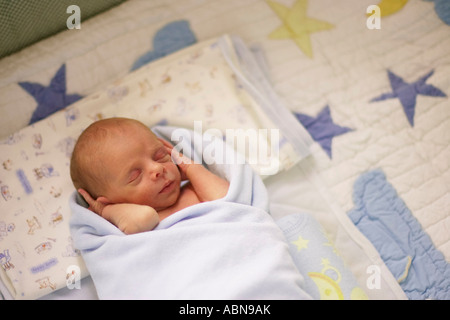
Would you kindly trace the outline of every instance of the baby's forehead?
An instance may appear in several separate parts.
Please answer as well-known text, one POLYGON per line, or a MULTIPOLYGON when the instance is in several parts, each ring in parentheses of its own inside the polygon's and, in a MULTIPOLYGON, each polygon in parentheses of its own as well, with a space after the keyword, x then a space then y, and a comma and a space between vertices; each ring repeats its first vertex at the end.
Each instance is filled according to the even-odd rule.
POLYGON ((95 124, 96 126, 95 130, 97 134, 106 136, 104 137, 112 136, 136 133, 154 136, 154 134, 148 127, 141 123, 133 120, 125 119, 126 120, 107 121, 103 122, 99 122, 95 124))
POLYGON ((119 141, 126 144, 128 143, 135 142, 145 143, 147 145, 160 145, 161 143, 158 138, 151 130, 151 129, 140 123, 128 122, 117 126, 108 128, 107 141, 110 143, 116 143, 119 141))
POLYGON ((136 141, 145 139, 146 143, 152 143, 150 144, 158 143, 158 140, 155 134, 145 125, 137 121, 126 119, 107 119, 98 121, 90 125, 83 133, 78 140, 78 144, 80 145, 80 151, 92 151, 92 148, 99 148, 107 146, 111 144, 117 144, 118 140, 125 141, 129 139, 136 141))
POLYGON ((117 133, 119 134, 123 133, 134 134, 134 138, 146 139, 147 141, 153 143, 158 143, 159 141, 157 137, 151 130, 151 129, 140 123, 128 123, 123 127, 123 131, 117 133))

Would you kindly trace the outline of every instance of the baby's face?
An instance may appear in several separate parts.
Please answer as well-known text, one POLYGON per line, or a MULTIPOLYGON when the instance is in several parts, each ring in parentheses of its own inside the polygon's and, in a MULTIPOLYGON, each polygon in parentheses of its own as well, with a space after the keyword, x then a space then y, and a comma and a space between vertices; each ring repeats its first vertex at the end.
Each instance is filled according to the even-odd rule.
POLYGON ((112 203, 131 203, 152 206, 156 211, 169 207, 175 203, 180 193, 180 183, 181 177, 177 166, 172 162, 170 153, 166 149, 164 145, 150 130, 136 126, 126 127, 125 133, 109 139, 106 143, 100 160, 107 176, 108 186, 104 195, 112 203))

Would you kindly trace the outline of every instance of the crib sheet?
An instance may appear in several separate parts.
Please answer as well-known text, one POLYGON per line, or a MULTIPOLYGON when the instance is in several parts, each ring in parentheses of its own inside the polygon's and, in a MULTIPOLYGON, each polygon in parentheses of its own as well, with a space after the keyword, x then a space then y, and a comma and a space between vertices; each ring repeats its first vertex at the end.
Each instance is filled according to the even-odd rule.
MULTIPOLYGON (((447 275, 450 253, 450 195, 449 191, 450 115, 448 96, 450 91, 450 43, 449 8, 439 2, 410 0, 395 8, 383 2, 378 3, 381 17, 377 17, 373 1, 349 0, 338 2, 329 0, 223 1, 171 0, 162 2, 130 0, 118 7, 84 23, 80 32, 69 30, 0 61, 0 111, 2 115, 0 129, 7 145, 21 138, 16 132, 30 123, 34 113, 43 115, 82 99, 107 86, 106 94, 118 107, 128 91, 119 82, 131 70, 186 46, 227 33, 237 34, 252 48, 258 47, 257 56, 264 52, 264 75, 272 82, 262 81, 258 89, 278 95, 315 142, 308 165, 304 167, 293 166, 290 176, 282 172, 266 181, 270 187, 275 179, 284 179, 292 192, 307 191, 289 178, 308 176, 308 166, 319 172, 330 190, 333 207, 344 215, 358 211, 370 197, 363 196, 365 190, 370 190, 371 175, 381 176, 385 188, 391 190, 422 236, 429 238, 430 250, 435 251, 442 276, 447 275), (62 103, 55 106, 46 104, 38 92, 42 90, 62 103)), ((402 265, 387 265, 401 284, 412 285, 408 254, 401 257, 402 265)), ((282 197, 284 203, 311 209, 317 204, 292 193, 290 198, 282 197)), ((29 173, 14 171, 18 189, 30 192, 29 173)), ((383 252, 384 243, 374 243, 377 249, 372 258, 387 257, 392 252, 383 252)), ((57 172, 42 163, 33 168, 43 176, 57 172)), ((327 230, 339 238, 321 210, 316 210, 327 230)), ((69 107, 65 112, 64 121, 70 122, 77 117, 76 109, 69 107)), ((0 226, 4 240, 11 235, 11 226, 5 221, 0 226)), ((285 135, 293 142, 296 136, 288 131, 293 118, 289 118, 283 127, 285 135)), ((3 161, 2 184, 10 163, 5 157, 3 161)), ((149 85, 142 81, 139 94, 146 94, 149 85)), ((434 298, 433 294, 422 290, 422 295, 413 298, 434 298)), ((151 106, 156 112, 163 102, 155 99, 151 106)), ((233 109, 234 120, 241 118, 241 108, 233 109)), ((10 194, 8 188, 3 187, 4 201, 10 194)), ((179 103, 179 109, 189 110, 190 105, 179 103)), ((2 245, 3 260, 7 268, 7 255, 2 245)), ((31 144, 39 146, 39 136, 35 136, 31 144)), ((201 119, 210 115, 207 105, 201 119)), ((276 199, 279 189, 270 189, 276 199)), ((36 158, 40 151, 36 146, 36 158)), ((191 90, 197 89, 192 82, 191 90)), ((93 111, 91 117, 99 116, 93 111)), ((247 86, 244 90, 255 90, 247 86)))

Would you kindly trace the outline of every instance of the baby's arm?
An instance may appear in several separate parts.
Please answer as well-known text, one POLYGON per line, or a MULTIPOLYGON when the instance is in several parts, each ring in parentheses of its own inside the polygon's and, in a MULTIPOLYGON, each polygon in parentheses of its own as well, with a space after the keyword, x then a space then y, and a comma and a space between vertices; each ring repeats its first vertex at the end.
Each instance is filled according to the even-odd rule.
POLYGON ((113 204, 109 204, 93 199, 84 189, 77 190, 83 197, 89 205, 89 209, 101 216, 113 224, 123 232, 126 234, 133 234, 152 230, 159 224, 159 217, 157 212, 150 206, 125 203, 113 204))
POLYGON ((133 234, 152 230, 159 224, 159 217, 157 212, 150 206, 127 203, 123 203, 119 204, 113 204, 105 206, 101 216, 117 226, 120 230, 126 234, 133 234))
POLYGON ((191 183, 200 201, 210 201, 218 199, 225 197, 228 191, 229 186, 229 182, 216 175, 210 171, 200 164, 191 163, 186 165, 179 165, 181 171, 185 171, 184 172, 187 178, 191 183))
POLYGON ((178 153, 172 146, 165 143, 168 151, 172 156, 172 158, 179 168, 183 179, 188 179, 191 183, 200 201, 210 201, 222 198, 227 194, 229 186, 229 182, 216 175, 204 167, 203 165, 195 163, 183 155, 178 153))

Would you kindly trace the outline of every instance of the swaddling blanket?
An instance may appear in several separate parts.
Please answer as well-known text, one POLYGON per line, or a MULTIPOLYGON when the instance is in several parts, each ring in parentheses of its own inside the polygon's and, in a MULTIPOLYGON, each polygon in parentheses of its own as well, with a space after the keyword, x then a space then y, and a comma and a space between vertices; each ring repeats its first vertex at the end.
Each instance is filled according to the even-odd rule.
MULTIPOLYGON (((153 231, 127 236, 109 222, 77 203, 75 193, 69 202, 72 210, 71 228, 75 247, 81 250, 84 260, 95 284, 100 299, 297 299, 310 298, 302 289, 303 278, 294 264, 282 231, 274 222, 268 212, 268 199, 264 185, 250 167, 244 164, 226 162, 222 164, 212 164, 207 168, 230 181, 229 190, 225 198, 188 207, 175 213, 162 221, 153 231)), ((219 139, 206 142, 203 136, 203 148, 212 143, 221 144, 228 156, 233 152, 219 139)), ((183 138, 183 145, 190 149, 193 141, 190 131, 185 130, 186 134, 183 138)), ((163 136, 170 137, 171 128, 164 128, 158 133, 163 136)), ((202 151, 195 145, 194 152, 202 151)))

